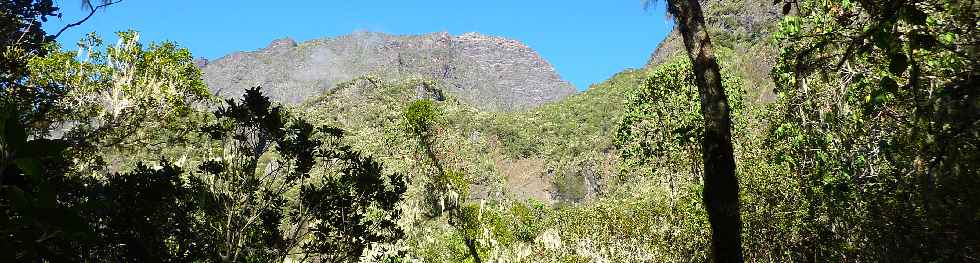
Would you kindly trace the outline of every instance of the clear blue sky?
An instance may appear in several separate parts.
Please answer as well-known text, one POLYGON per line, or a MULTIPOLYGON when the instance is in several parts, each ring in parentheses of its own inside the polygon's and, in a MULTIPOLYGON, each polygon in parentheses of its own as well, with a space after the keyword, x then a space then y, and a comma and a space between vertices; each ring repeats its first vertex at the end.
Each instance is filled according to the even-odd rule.
MULTIPOLYGON (((170 40, 190 49, 195 56, 213 59, 234 51, 249 51, 265 47, 271 40, 288 36, 300 41, 348 34, 355 31, 376 31, 397 34, 418 34, 443 31, 456 35, 473 31, 520 40, 537 51, 557 69, 561 76, 583 90, 593 83, 597 83, 626 68, 642 68, 651 53, 673 26, 665 17, 663 3, 645 11, 640 0, 440 0, 336 1, 176 0, 164 1, 142 0, 125 0, 103 12, 99 12, 83 25, 69 30, 58 39, 69 48, 84 34, 93 31, 114 42, 113 32, 132 28, 141 32, 141 41, 170 40)), ((44 26, 50 32, 56 31, 63 25, 75 21, 83 15, 81 0, 56 0, 65 15, 63 19, 55 19, 44 26)))

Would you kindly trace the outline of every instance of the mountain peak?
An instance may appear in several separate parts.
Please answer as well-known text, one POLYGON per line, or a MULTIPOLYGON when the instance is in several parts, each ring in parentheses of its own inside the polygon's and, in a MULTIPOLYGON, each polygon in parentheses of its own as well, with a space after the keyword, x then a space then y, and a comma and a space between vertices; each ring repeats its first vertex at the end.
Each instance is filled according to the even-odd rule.
POLYGON ((291 38, 289 37, 283 37, 285 38, 281 38, 273 40, 265 49, 268 50, 280 49, 296 47, 297 46, 297 42, 291 38))
POLYGON ((203 68, 205 81, 216 95, 237 98, 247 87, 262 86, 272 99, 287 103, 300 103, 333 88, 335 84, 361 76, 370 75, 396 79, 409 78, 421 78, 434 80, 463 101, 482 109, 493 110, 522 110, 560 99, 575 92, 574 87, 560 77, 553 67, 533 50, 519 41, 472 32, 453 37, 447 32, 438 32, 421 35, 393 35, 384 33, 363 31, 337 37, 312 40, 299 45, 289 37, 274 40, 264 49, 251 52, 235 52, 205 64, 203 68))

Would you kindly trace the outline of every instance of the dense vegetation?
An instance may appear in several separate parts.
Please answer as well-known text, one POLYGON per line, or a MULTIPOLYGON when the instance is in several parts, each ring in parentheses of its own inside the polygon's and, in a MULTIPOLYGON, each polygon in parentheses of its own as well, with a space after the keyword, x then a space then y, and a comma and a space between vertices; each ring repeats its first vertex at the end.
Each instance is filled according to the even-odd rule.
MULTIPOLYGON (((65 49, 38 25, 59 12, 51 0, 3 1, 0 64, 0 257, 5 261, 165 261, 466 262, 699 262, 722 259, 712 258, 712 224, 702 198, 705 194, 703 143, 706 128, 694 62, 677 52, 642 69, 627 70, 562 100, 522 112, 486 112, 443 90, 438 81, 421 78, 395 79, 368 75, 351 79, 300 105, 284 106, 270 100, 259 87, 242 87, 244 96, 222 100, 209 93, 189 51, 172 42, 140 44, 137 32, 121 32, 115 45, 106 45, 94 34, 65 49)), ((731 111, 731 139, 739 192, 742 254, 747 261, 913 261, 972 262, 980 252, 980 158, 980 106, 977 76, 979 7, 971 1, 831 1, 776 2, 786 15, 767 28, 738 29, 730 4, 710 2, 705 12, 720 68, 720 82, 731 111), (747 45, 753 51, 775 50, 769 78, 760 78, 757 54, 744 52, 747 45), (744 44, 747 39, 769 39, 765 43, 744 44)))

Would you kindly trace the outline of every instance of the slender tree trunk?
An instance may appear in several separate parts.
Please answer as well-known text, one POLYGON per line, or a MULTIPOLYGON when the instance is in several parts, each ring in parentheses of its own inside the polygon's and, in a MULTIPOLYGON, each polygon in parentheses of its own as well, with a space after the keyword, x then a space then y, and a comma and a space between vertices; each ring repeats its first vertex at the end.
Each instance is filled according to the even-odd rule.
POLYGON ((473 239, 465 238, 467 239, 464 239, 465 243, 468 248, 471 255, 474 259, 474 263, 480 263, 482 262, 479 256, 478 252, 476 248, 475 240, 473 239))
POLYGON ((714 262, 743 262, 741 248, 741 226, 738 182, 735 173, 735 165, 731 135, 730 110, 725 92, 722 86, 719 66, 713 52, 700 4, 697 0, 668 0, 668 10, 675 18, 694 70, 695 80, 700 92, 701 108, 704 119, 704 136, 702 144, 704 171, 704 183, 703 198, 712 229, 712 253, 714 262))

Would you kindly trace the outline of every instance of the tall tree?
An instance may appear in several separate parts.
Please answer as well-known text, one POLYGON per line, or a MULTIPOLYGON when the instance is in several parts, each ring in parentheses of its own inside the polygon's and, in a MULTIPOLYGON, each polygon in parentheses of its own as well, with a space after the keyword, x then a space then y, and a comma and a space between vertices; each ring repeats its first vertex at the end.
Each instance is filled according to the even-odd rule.
POLYGON ((437 133, 434 126, 434 122, 438 115, 438 108, 431 99, 421 99, 413 102, 404 113, 407 126, 407 132, 418 141, 420 151, 424 152, 424 161, 435 168, 432 180, 427 184, 426 188, 430 189, 429 202, 439 205, 429 212, 431 216, 437 216, 445 212, 449 215, 448 222, 463 234, 463 241, 473 262, 478 263, 482 262, 479 252, 477 239, 479 231, 479 207, 471 205, 464 205, 469 187, 462 172, 447 168, 436 152, 434 145, 436 144, 435 137, 437 133))
POLYGON ((342 142, 343 129, 326 126, 317 127, 303 119, 292 115, 283 106, 273 103, 257 87, 248 89, 240 102, 230 99, 214 113, 218 120, 202 129, 212 140, 213 157, 203 162, 190 184, 197 195, 211 236, 213 260, 227 262, 282 262, 288 258, 297 261, 354 262, 370 244, 396 241, 403 233, 396 223, 399 213, 397 206, 406 188, 400 174, 383 174, 384 167, 373 159, 360 153, 342 142))
POLYGON ((682 36, 686 50, 693 66, 695 82, 699 90, 704 126, 702 148, 704 186, 703 199, 712 229, 712 253, 715 262, 743 262, 741 247, 741 225, 738 181, 735 175, 735 163, 731 135, 730 107, 722 83, 719 65, 714 53, 700 4, 697 0, 668 0, 668 12, 675 18, 678 29, 682 36))
POLYGON ((50 0, 9 0, 0 2, 0 92, 3 96, 2 103, 13 105, 18 113, 17 119, 25 123, 25 127, 30 135, 44 135, 44 129, 37 129, 36 126, 45 126, 47 116, 57 111, 57 100, 65 95, 65 90, 60 87, 52 86, 44 86, 28 83, 30 79, 29 61, 36 57, 43 56, 53 49, 46 46, 51 43, 63 32, 69 28, 80 25, 93 16, 96 11, 105 9, 119 1, 107 1, 99 0, 95 6, 91 0, 83 1, 83 8, 90 13, 83 19, 72 23, 64 27, 54 35, 49 35, 41 25, 53 17, 61 18, 62 14, 54 1, 50 0))

